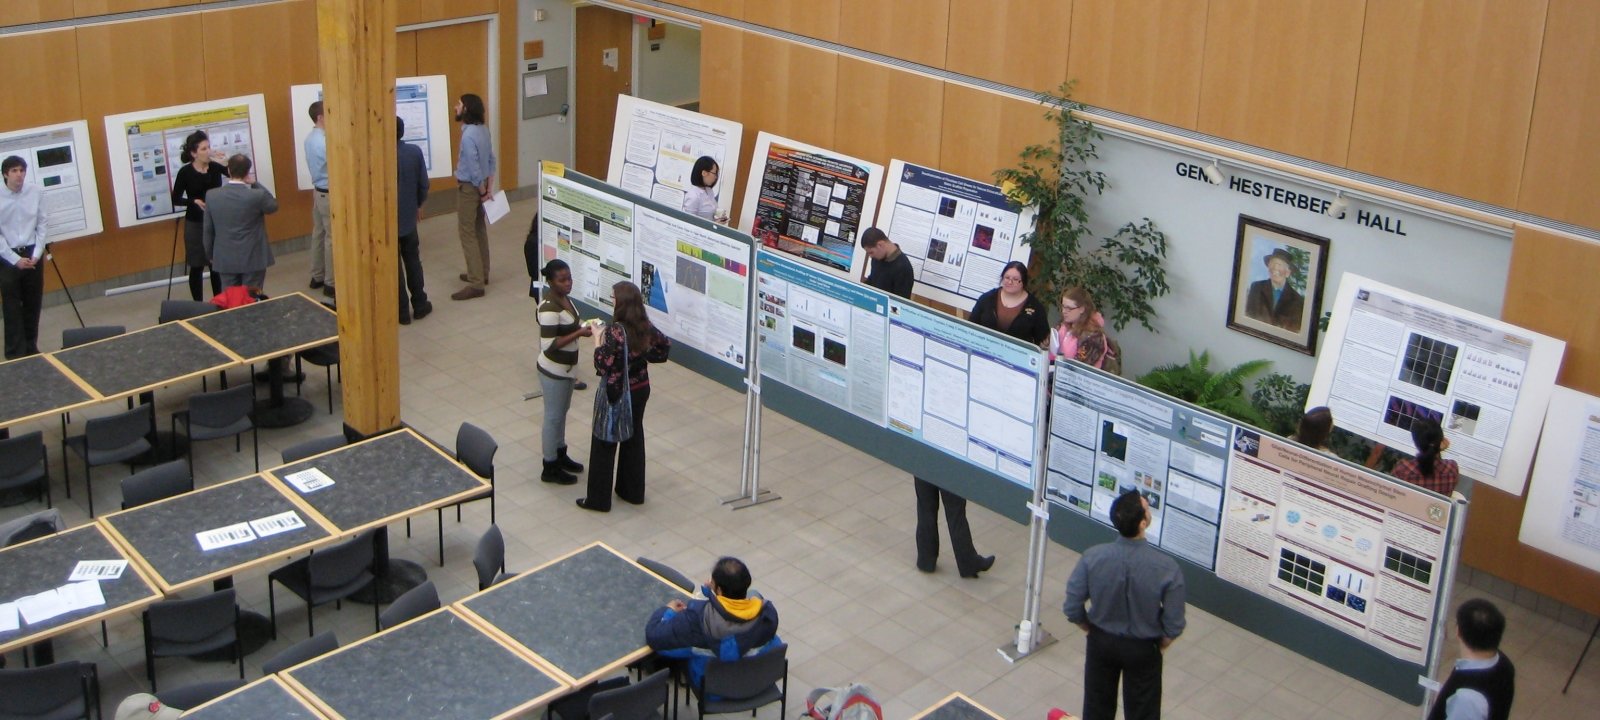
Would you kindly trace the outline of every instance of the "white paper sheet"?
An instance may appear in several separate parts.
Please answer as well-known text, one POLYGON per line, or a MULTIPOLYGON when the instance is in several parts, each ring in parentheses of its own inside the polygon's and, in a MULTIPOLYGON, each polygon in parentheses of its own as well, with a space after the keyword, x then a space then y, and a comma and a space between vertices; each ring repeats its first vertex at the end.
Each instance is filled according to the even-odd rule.
POLYGON ((305 523, 295 511, 291 510, 282 513, 250 521, 249 525, 258 537, 262 538, 281 533, 304 528, 305 523))
POLYGON ((37 624, 65 613, 69 610, 64 606, 56 590, 52 589, 35 595, 19 598, 15 603, 23 621, 28 624, 37 624))
POLYGON ((105 605, 106 603, 98 582, 90 580, 81 582, 71 582, 57 589, 57 596, 67 612, 105 605))
POLYGON ((509 202, 504 190, 495 193, 483 203, 487 223, 493 224, 506 216, 510 213, 509 202))
POLYGON ((283 476, 284 480, 290 484, 302 494, 307 494, 335 484, 334 480, 318 468, 312 468, 283 476))
POLYGON ((86 560, 78 562, 68 579, 69 582, 112 580, 119 579, 129 563, 125 560, 86 560))
POLYGON ((0 603, 0 633, 16 631, 20 629, 20 621, 18 615, 18 610, 17 603, 0 603))
POLYGON ((239 523, 233 525, 197 533, 196 537, 203 551, 208 551, 252 541, 257 538, 248 523, 239 523))

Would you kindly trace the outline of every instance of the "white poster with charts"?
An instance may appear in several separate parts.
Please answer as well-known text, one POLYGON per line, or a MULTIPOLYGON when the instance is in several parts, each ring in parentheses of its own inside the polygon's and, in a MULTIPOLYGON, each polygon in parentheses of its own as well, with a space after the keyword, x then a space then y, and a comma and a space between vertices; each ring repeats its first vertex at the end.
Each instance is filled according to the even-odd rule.
POLYGON ((1550 401, 1530 484, 1519 536, 1521 542, 1600 573, 1600 398, 1557 386, 1550 401))
POLYGON ((886 178, 884 193, 876 223, 911 261, 916 282, 915 294, 966 310, 984 293, 997 287, 1005 263, 1014 260, 1027 263, 1030 249, 1021 243, 1020 236, 1032 229, 1034 208, 1015 209, 999 187, 899 160, 892 160, 886 178))
POLYGON ((87 121, 79 120, 60 124, 0 133, 0 157, 18 156, 27 162, 26 181, 39 186, 42 192, 41 209, 47 224, 47 243, 98 234, 103 230, 96 177, 89 149, 87 121))
POLYGON ((711 157, 719 166, 717 183, 712 188, 718 211, 728 212, 732 204, 742 138, 742 124, 737 122, 621 94, 618 100, 606 182, 675 209, 682 208, 684 195, 692 188, 691 169, 701 156, 711 157))
POLYGON ((257 181, 276 193, 264 98, 261 94, 245 96, 113 115, 104 118, 109 161, 119 226, 125 227, 176 218, 184 211, 174 208, 171 198, 172 181, 183 164, 182 149, 187 136, 195 130, 205 130, 213 153, 220 163, 236 153, 252 158, 257 181))
MULTIPOLYGON (((405 122, 401 140, 422 150, 428 178, 441 178, 453 176, 453 160, 450 141, 453 101, 448 94, 446 75, 397 78, 395 91, 396 115, 405 122)), ((313 186, 304 155, 304 140, 314 126, 308 110, 312 103, 322 99, 323 87, 320 83, 290 86, 290 102, 295 154, 297 188, 309 191, 313 186)))
POLYGON ((1307 406, 1328 405, 1339 427, 1408 454, 1415 451, 1410 432, 1412 422, 1422 418, 1439 422, 1451 444, 1444 457, 1457 461, 1463 474, 1514 495, 1521 495, 1538 439, 1539 429, 1564 351, 1565 342, 1349 273, 1343 275, 1311 386, 1307 406))

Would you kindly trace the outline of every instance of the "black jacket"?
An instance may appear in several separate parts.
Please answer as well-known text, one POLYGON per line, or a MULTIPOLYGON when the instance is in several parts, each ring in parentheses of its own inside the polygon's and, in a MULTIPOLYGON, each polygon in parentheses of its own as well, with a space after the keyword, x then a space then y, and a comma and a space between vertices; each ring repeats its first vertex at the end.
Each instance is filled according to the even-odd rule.
POLYGON ((1047 309, 1037 298, 1030 293, 1009 328, 1003 330, 999 326, 999 289, 997 288, 982 295, 973 306, 969 319, 973 323, 1002 332, 1012 337, 1037 345, 1041 343, 1049 336, 1050 327, 1047 309))

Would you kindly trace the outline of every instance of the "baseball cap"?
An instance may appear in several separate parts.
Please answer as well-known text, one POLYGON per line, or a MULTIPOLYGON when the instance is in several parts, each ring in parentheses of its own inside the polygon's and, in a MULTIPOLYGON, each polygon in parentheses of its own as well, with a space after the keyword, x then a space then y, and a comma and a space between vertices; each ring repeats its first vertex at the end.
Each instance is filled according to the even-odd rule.
POLYGON ((140 693, 128 697, 119 705, 115 715, 115 720, 176 720, 182 715, 182 710, 167 706, 159 701, 155 696, 147 693, 140 693))

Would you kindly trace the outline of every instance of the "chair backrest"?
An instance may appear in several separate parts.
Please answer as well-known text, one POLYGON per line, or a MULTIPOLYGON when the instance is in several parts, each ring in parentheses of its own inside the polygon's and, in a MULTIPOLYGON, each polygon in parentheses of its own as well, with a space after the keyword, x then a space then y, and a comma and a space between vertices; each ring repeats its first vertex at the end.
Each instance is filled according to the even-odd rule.
POLYGON ((336 588, 351 582, 363 572, 370 570, 373 563, 375 530, 368 530, 349 541, 312 554, 308 561, 309 585, 313 589, 336 588))
POLYGON ((154 693, 162 704, 178 710, 189 710, 241 687, 245 684, 244 680, 235 678, 223 680, 195 683, 170 690, 154 693))
POLYGON ((41 430, 0 440, 0 480, 21 476, 35 469, 46 462, 46 452, 41 430))
POLYGON ((105 451, 121 448, 143 438, 153 428, 153 404, 141 404, 130 410, 112 415, 88 420, 85 425, 86 444, 88 450, 105 451))
POLYGON ((306 362, 319 366, 328 366, 340 364, 340 349, 338 340, 326 344, 307 349, 298 353, 299 357, 306 362))
POLYGON ((248 416, 253 411, 255 402, 254 388, 249 382, 223 390, 193 394, 188 399, 190 422, 195 426, 209 428, 224 428, 248 416))
POLYGON ((732 700, 750 698, 761 694, 786 677, 787 673, 786 645, 779 645, 765 652, 730 662, 713 659, 708 662, 704 677, 704 693, 732 700))
POLYGON ((92 676, 94 665, 69 660, 30 669, 0 669, 0 717, 58 717, 69 708, 81 706, 84 714, 70 717, 89 717, 89 701, 90 695, 87 678, 92 676))
POLYGON ((164 300, 161 304, 157 323, 164 323, 191 318, 210 313, 220 309, 215 305, 209 302, 184 300, 164 300))
POLYGON ((477 573, 480 590, 493 585, 496 577, 505 567, 505 545, 503 536, 497 525, 491 525, 478 542, 473 562, 477 573))
POLYGON ((297 462, 308 457, 326 452, 342 447, 348 443, 344 435, 340 434, 304 441, 283 450, 281 454, 283 463, 287 464, 297 462))
POLYGON ((616 720, 647 720, 665 715, 656 711, 667 706, 667 686, 670 670, 663 668, 633 684, 597 693, 590 697, 588 707, 589 717, 596 718, 609 715, 616 720))
POLYGON ((641 556, 635 559, 639 565, 687 592, 693 593, 695 589, 694 583, 685 575, 679 571, 659 561, 641 556))
POLYGON ((338 648, 339 643, 334 632, 328 631, 298 643, 282 651, 262 664, 262 675, 273 674, 320 656, 338 648))
POLYGON ((122 509, 129 509, 194 490, 194 483, 186 461, 181 459, 171 461, 142 470, 122 480, 122 509))
POLYGON ((65 523, 61 516, 60 510, 52 508, 40 511, 0 524, 0 547, 8 547, 50 535, 66 528, 65 523))
POLYGON ((403 594, 380 614, 379 623, 380 630, 385 630, 440 608, 441 604, 436 587, 432 580, 426 581, 403 594))
POLYGON ((62 331, 62 349, 65 349, 122 335, 126 332, 125 327, 120 325, 109 325, 107 326, 91 326, 79 328, 67 328, 62 331))
POLYGON ((146 612, 147 624, 151 638, 169 641, 186 643, 195 642, 209 638, 228 628, 236 628, 238 615, 234 588, 226 588, 198 598, 161 601, 150 606, 146 612))
POLYGON ((470 423, 463 422, 458 430, 456 441, 456 452, 457 460, 463 463, 477 475, 492 482, 494 478, 494 468, 493 461, 498 449, 498 444, 486 431, 470 423))

